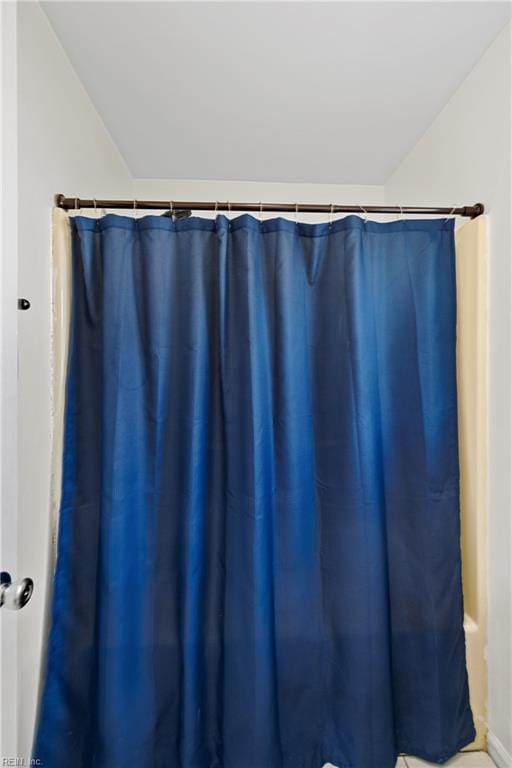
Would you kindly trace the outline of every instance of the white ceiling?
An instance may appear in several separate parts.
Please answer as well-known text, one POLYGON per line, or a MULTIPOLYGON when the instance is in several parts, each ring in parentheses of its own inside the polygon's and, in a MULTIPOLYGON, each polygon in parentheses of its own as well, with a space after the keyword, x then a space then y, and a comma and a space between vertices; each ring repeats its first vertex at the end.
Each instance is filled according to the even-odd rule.
POLYGON ((382 184, 436 116, 511 15, 509 2, 316 2, 299 3, 279 2, 43 2, 43 8, 78 74, 135 178, 211 179, 354 184, 382 184))

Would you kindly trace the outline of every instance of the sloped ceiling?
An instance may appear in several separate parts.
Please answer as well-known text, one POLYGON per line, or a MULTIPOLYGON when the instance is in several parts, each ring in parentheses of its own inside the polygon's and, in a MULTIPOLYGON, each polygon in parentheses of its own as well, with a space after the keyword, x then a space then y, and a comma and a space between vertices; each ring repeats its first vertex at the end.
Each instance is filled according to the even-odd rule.
POLYGON ((135 178, 219 179, 350 184, 382 184, 407 154, 510 17, 510 3, 500 2, 205 2, 43 2, 43 8, 72 63, 135 178))

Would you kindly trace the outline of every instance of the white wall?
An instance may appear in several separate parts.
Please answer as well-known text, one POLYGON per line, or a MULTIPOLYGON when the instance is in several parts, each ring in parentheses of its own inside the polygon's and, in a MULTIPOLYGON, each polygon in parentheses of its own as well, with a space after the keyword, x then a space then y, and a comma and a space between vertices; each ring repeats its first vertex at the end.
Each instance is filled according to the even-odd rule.
POLYGON ((489 700, 488 705, 489 747, 503 766, 512 767, 512 513, 511 478, 512 464, 511 441, 511 383, 512 348, 510 299, 511 289, 511 138, 511 42, 512 28, 509 24, 490 47, 409 155, 403 161, 385 185, 387 201, 446 205, 481 202, 486 205, 490 227, 489 360, 489 494, 488 499, 489 605, 488 644, 489 700))
MULTIPOLYGON (((166 179, 134 179, 134 196, 141 200, 210 200, 246 202, 297 202, 325 204, 336 203, 376 204, 384 201, 384 187, 377 185, 347 185, 234 181, 193 181, 166 179)), ((300 214, 300 221, 323 221, 328 220, 329 214, 300 214)), ((277 217, 277 212, 262 215, 262 219, 277 217)), ((200 216, 209 217, 215 216, 214 212, 201 212, 200 216)), ((294 213, 284 215, 293 219, 294 213)), ((241 214, 233 212, 232 217, 241 214)))
POLYGON ((18 295, 30 299, 32 306, 28 312, 18 312, 19 352, 19 416, 18 440, 19 484, 18 574, 31 576, 35 583, 34 595, 27 607, 19 613, 19 754, 26 758, 30 750, 34 721, 43 627, 43 614, 47 580, 49 525, 50 435, 50 298, 51 211, 54 194, 60 192, 70 195, 120 197, 132 197, 132 181, 121 157, 113 144, 84 89, 71 67, 44 14, 37 3, 28 2, 18 5, 18 110, 19 270, 18 295))

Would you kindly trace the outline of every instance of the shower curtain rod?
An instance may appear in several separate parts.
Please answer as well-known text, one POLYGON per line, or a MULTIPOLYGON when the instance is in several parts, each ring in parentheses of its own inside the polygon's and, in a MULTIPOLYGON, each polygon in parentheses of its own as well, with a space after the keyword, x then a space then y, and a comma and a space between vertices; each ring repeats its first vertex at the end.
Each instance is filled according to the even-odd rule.
POLYGON ((484 206, 481 202, 470 206, 444 207, 369 205, 282 203, 194 201, 179 201, 84 199, 57 194, 55 198, 55 206, 65 210, 94 208, 143 210, 163 210, 172 213, 188 213, 194 210, 203 211, 232 212, 236 211, 260 213, 269 212, 298 213, 332 213, 367 214, 422 215, 457 216, 475 218, 484 213, 484 206))

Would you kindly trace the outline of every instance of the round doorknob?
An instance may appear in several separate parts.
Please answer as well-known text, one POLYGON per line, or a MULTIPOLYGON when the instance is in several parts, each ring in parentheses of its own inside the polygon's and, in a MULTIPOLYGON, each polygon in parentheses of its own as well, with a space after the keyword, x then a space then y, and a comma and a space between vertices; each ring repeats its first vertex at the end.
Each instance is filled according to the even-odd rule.
POLYGON ((0 577, 0 607, 3 606, 7 609, 12 610, 19 610, 25 606, 32 596, 34 585, 32 579, 28 577, 12 582, 10 575, 6 572, 1 572, 0 577))

